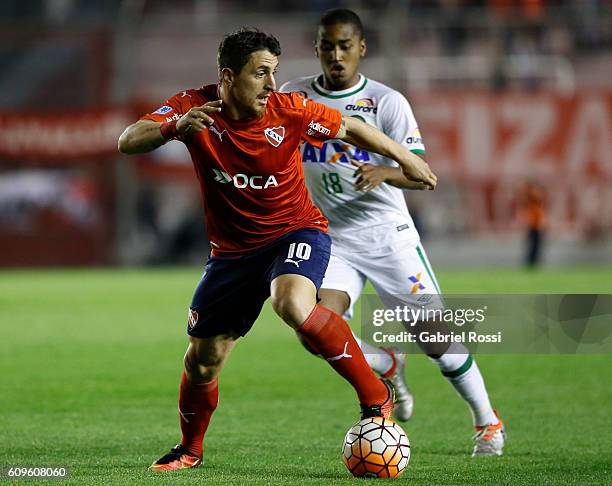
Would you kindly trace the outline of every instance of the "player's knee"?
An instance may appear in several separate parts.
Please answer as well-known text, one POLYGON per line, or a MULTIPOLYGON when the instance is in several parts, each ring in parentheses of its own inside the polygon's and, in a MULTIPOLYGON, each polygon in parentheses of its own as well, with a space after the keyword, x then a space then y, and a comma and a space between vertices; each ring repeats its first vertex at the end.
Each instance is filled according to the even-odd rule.
POLYGON ((293 303, 291 298, 285 293, 280 293, 282 294, 272 295, 271 302, 273 309, 277 315, 287 322, 287 319, 291 318, 292 313, 292 309, 293 303))
POLYGON ((337 290, 321 289, 319 293, 321 299, 319 303, 321 306, 326 308, 341 316, 343 316, 350 307, 351 300, 347 292, 337 290))
POLYGON ((220 367, 216 366, 206 365, 199 363, 194 363, 188 360, 185 360, 185 371, 187 376, 191 382, 196 383, 205 383, 209 382, 213 380, 219 375, 220 367))
POLYGON ((290 292, 284 292, 273 296, 272 299, 272 306, 277 315, 293 328, 297 328, 305 321, 312 309, 301 299, 294 293, 290 292))
POLYGON ((205 383, 214 380, 218 375, 222 366, 223 359, 220 357, 208 354, 197 353, 194 347, 190 347, 184 358, 184 365, 186 374, 190 381, 197 383, 205 383))
POLYGON ((435 332, 445 336, 450 336, 450 330, 446 324, 438 321, 417 321, 409 331, 414 335, 417 344, 424 354, 433 359, 437 359, 446 353, 453 341, 447 340, 434 341, 422 338, 424 331, 427 336, 430 332, 435 332))

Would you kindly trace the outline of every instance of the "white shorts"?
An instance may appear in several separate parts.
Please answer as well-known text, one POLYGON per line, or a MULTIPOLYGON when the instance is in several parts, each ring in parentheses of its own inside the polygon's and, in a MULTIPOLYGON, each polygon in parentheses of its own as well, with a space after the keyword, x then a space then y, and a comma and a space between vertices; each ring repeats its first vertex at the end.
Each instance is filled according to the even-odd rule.
POLYGON ((330 261, 321 287, 325 289, 341 290, 347 293, 350 299, 350 305, 343 318, 350 319, 353 315, 354 305, 362 293, 366 280, 371 282, 384 305, 389 308, 408 306, 418 309, 422 308, 441 307, 440 299, 424 300, 417 300, 425 294, 436 295, 441 293, 434 274, 426 254, 420 244, 415 245, 406 245, 392 254, 386 253, 379 255, 372 253, 352 252, 343 247, 332 244, 330 261))

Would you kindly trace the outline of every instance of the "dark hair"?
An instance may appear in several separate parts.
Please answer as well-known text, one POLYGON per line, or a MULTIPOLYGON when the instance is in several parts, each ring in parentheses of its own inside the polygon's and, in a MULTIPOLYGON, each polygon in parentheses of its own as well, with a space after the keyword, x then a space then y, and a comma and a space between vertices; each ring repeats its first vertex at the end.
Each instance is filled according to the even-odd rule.
POLYGON ((247 63, 251 54, 256 51, 267 50, 277 57, 281 54, 281 49, 279 41, 273 36, 265 33, 257 29, 247 28, 243 28, 231 34, 226 35, 219 45, 217 59, 219 69, 230 68, 237 76, 247 63))
POLYGON ((330 26, 338 24, 351 24, 362 40, 364 36, 363 34, 364 30, 363 25, 359 16, 354 11, 347 9, 333 9, 325 11, 319 22, 319 26, 330 26))

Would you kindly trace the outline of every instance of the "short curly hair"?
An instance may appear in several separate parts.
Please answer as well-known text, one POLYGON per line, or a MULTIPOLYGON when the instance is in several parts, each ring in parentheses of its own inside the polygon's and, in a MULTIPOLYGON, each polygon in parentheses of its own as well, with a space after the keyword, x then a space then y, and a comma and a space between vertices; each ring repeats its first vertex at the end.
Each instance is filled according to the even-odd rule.
POLYGON ((356 33, 359 35, 360 39, 364 39, 364 28, 361 19, 353 10, 339 8, 328 10, 322 14, 318 25, 321 27, 327 27, 338 24, 347 24, 352 25, 356 33))
POLYGON ((237 75, 247 63, 251 54, 257 51, 266 50, 278 57, 281 53, 280 43, 275 37, 257 29, 249 28, 242 28, 236 32, 226 35, 219 45, 217 57, 218 69, 229 68, 237 75))

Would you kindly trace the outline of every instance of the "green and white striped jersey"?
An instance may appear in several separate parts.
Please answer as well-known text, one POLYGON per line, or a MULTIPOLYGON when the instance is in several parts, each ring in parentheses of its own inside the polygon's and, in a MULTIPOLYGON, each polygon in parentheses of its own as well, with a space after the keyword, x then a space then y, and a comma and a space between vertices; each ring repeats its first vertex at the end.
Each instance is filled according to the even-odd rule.
MULTIPOLYGON (((419 238, 407 208, 402 190, 385 183, 367 193, 355 191, 353 175, 357 168, 350 163, 350 159, 377 165, 399 167, 395 161, 357 148, 338 140, 327 140, 320 150, 307 143, 303 143, 301 150, 306 181, 313 200, 329 220, 329 231, 335 243, 359 251, 392 244, 399 241, 417 243, 419 238)), ((391 138, 415 153, 423 154, 425 150, 413 112, 406 98, 398 92, 379 82, 367 78, 360 74, 358 83, 353 87, 340 91, 329 91, 323 88, 319 81, 321 75, 301 77, 283 84, 279 91, 290 92, 300 92, 309 98, 341 111, 345 116, 354 116, 377 128, 391 138)))

